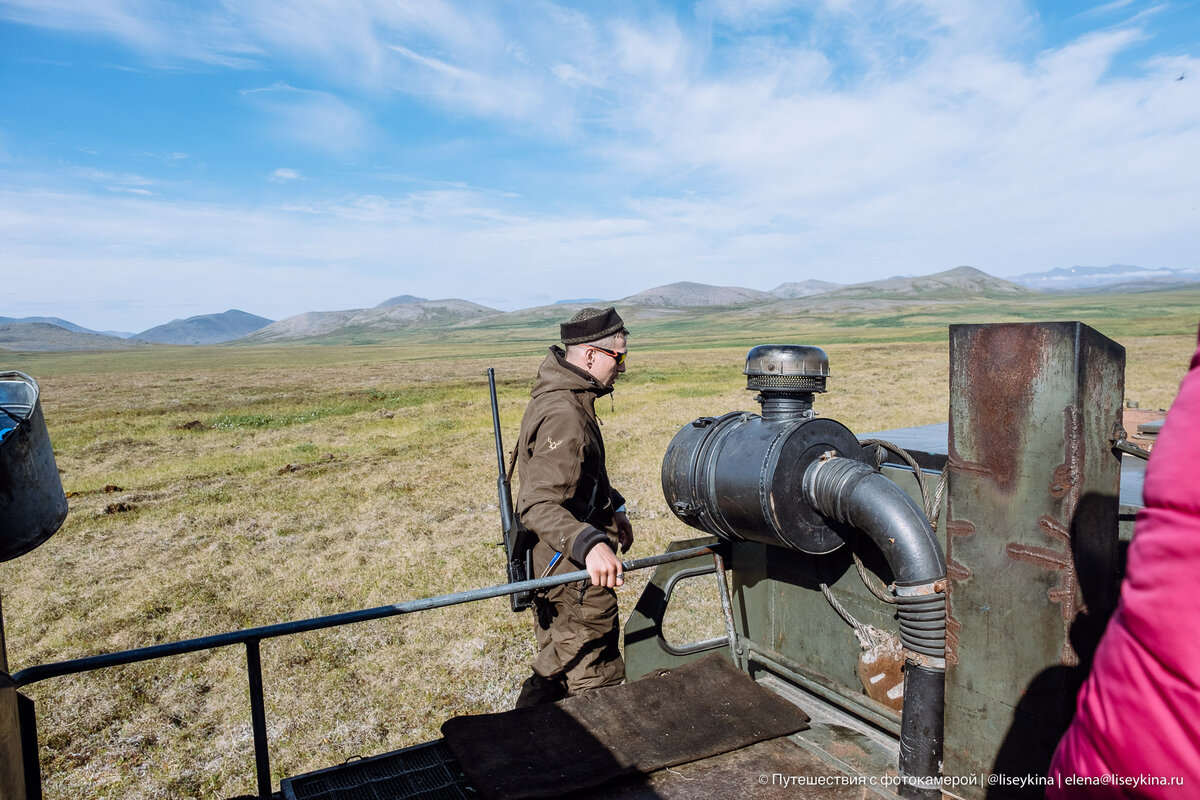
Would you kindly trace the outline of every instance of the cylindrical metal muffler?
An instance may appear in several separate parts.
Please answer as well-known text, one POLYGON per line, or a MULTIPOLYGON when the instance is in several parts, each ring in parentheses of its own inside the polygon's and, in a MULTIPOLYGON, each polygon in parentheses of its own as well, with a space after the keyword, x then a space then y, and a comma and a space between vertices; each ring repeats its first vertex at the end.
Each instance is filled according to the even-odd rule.
POLYGON ((762 345, 749 351, 745 372, 750 390, 758 390, 763 416, 742 412, 698 419, 678 432, 667 449, 662 466, 662 485, 669 508, 685 523, 728 540, 751 540, 817 554, 832 552, 844 544, 842 537, 806 500, 801 489, 806 467, 827 453, 866 462, 866 457, 855 435, 839 422, 815 417, 812 411, 813 393, 824 392, 829 363, 821 348, 792 345, 762 345))

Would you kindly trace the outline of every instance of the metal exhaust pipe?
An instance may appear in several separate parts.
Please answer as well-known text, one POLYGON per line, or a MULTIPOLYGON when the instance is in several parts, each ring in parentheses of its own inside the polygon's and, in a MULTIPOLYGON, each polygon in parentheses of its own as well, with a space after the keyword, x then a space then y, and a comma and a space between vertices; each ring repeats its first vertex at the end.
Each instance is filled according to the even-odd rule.
POLYGON ((864 463, 830 454, 811 463, 803 475, 803 494, 820 514, 863 532, 881 549, 895 577, 900 633, 906 660, 900 742, 899 770, 902 781, 901 797, 930 799, 941 798, 940 783, 944 735, 946 607, 946 566, 943 551, 923 511, 900 487, 864 463))

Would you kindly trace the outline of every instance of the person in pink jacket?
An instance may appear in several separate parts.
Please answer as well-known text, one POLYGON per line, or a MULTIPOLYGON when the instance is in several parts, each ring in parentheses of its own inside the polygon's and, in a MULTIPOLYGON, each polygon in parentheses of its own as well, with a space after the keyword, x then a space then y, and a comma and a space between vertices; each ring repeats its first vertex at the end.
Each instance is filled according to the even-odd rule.
POLYGON ((1119 603, 1098 647, 1091 672, 1078 694, 1077 713, 1058 746, 1048 772, 1053 781, 1046 798, 1167 798, 1178 800, 1200 797, 1200 350, 1199 346, 1161 431, 1144 475, 1144 508, 1138 515, 1119 603))

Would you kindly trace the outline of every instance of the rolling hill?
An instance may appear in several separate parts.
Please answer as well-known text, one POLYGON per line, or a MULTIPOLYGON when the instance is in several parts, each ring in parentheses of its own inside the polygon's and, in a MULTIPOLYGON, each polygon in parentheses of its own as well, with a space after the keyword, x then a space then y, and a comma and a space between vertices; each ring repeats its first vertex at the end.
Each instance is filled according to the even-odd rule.
POLYGON ((413 303, 428 302, 427 298, 419 297, 406 294, 390 298, 376 305, 375 308, 384 308, 392 306, 413 303))
POLYGON ((111 350, 126 350, 149 346, 147 343, 113 336, 69 330, 56 324, 40 322, 0 323, 0 350, 27 352, 38 352, 84 350, 106 351, 111 350))
POLYGON ((378 340, 380 336, 416 327, 435 327, 500 313, 494 309, 464 300, 454 299, 404 301, 391 305, 369 309, 305 313, 272 323, 239 339, 239 344, 253 344, 347 337, 364 337, 370 340, 378 340))
POLYGON ((44 323, 54 325, 76 333, 95 334, 120 338, 132 338, 133 333, 117 331, 98 331, 86 328, 64 319, 56 317, 39 317, 41 316, 18 318, 0 316, 0 324, 23 324, 44 323))
POLYGON ((825 293, 842 288, 846 285, 817 280, 808 280, 801 282, 791 282, 783 283, 772 290, 768 293, 780 299, 793 299, 825 293))
POLYGON ((928 276, 912 277, 897 277, 846 286, 821 295, 822 299, 857 299, 876 298, 894 300, 959 300, 975 298, 1012 298, 1035 295, 1034 290, 1000 278, 996 278, 970 266, 962 266, 928 276))
POLYGON ((692 282, 678 282, 643 291, 619 300, 618 304, 625 305, 656 306, 674 308, 685 308, 723 306, 734 306, 775 301, 776 297, 767 292, 739 287, 718 287, 692 282))
POLYGON ((222 313, 196 316, 185 319, 179 319, 144 331, 131 338, 142 341, 158 343, 191 345, 212 344, 234 340, 270 324, 272 320, 234 309, 222 313))

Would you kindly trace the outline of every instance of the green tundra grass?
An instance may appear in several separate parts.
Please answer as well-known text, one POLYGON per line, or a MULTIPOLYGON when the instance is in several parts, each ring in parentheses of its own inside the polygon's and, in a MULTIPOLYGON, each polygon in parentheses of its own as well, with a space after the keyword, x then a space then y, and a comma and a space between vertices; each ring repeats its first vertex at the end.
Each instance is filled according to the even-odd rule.
MULTIPOLYGON (((503 582, 486 367, 496 367, 506 443, 513 441, 534 371, 557 329, 456 329, 364 346, 154 348, 136 352, 4 354, 0 366, 35 375, 71 510, 60 533, 32 553, 0 566, 0 581, 11 671, 42 663, 408 600, 503 582)), ((614 481, 627 496, 638 539, 631 556, 650 555, 695 532, 674 520, 661 497, 658 466, 673 433, 697 416, 756 408, 741 375, 746 348, 761 341, 788 341, 823 346, 834 372, 817 409, 859 431, 938 422, 947 419, 947 322, 1080 318, 1128 348, 1127 397, 1146 409, 1168 407, 1196 343, 1197 292, 1119 298, 1042 298, 1022 304, 889 309, 878 314, 771 317, 711 312, 685 324, 647 323, 632 333, 628 374, 599 406, 614 481)), ((509 612, 506 598, 263 642, 262 651, 274 780, 431 739, 451 716, 510 707, 533 651, 528 617, 509 612)), ((233 647, 34 684, 25 691, 36 701, 45 794, 50 798, 228 797, 255 789, 244 648, 233 647)), ((623 609, 630 609, 646 576, 640 573, 621 590, 623 609)), ((691 629, 719 633, 718 620, 699 620, 691 629)))

